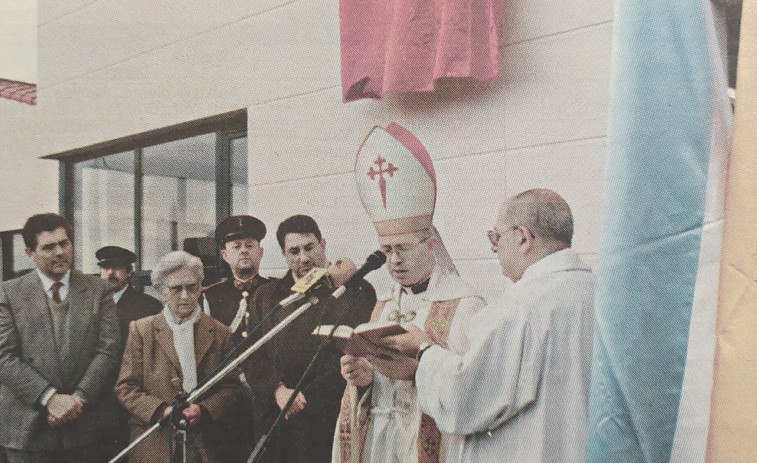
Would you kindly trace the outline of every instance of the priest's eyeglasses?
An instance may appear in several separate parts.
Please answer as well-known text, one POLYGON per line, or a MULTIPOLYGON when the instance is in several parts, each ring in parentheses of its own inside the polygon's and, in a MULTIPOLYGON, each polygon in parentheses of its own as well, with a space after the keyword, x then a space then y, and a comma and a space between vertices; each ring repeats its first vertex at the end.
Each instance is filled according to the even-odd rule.
POLYGON ((427 237, 414 244, 399 244, 392 246, 381 246, 380 250, 388 257, 390 257, 392 253, 396 253, 397 257, 403 258, 407 256, 412 250, 429 239, 431 237, 427 237))
POLYGON ((500 238, 507 232, 512 230, 516 230, 521 227, 517 225, 514 225, 507 228, 504 232, 500 232, 493 229, 487 231, 487 236, 492 246, 497 246, 500 238))

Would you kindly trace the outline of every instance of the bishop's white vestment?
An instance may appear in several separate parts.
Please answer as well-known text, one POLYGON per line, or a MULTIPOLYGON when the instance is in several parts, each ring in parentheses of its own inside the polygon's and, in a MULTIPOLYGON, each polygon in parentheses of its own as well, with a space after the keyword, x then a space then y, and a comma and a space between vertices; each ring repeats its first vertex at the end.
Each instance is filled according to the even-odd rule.
MULTIPOLYGON (((392 463, 445 462, 445 455, 454 454, 456 460, 462 445, 462 437, 440 435, 436 427, 428 417, 423 418, 418 402, 416 388, 412 381, 390 379, 374 371, 374 382, 367 392, 355 403, 357 388, 348 385, 346 397, 353 396, 352 404, 343 401, 335 438, 333 462, 392 463), (352 450, 347 435, 352 435, 357 441, 352 440, 352 450)), ((407 289, 397 284, 393 285, 390 295, 378 299, 377 310, 372 320, 380 322, 396 320, 403 324, 411 323, 427 331, 440 342, 445 342, 451 352, 462 353, 467 349, 470 341, 467 337, 469 321, 473 318, 474 313, 484 305, 484 301, 455 273, 442 271, 437 265, 432 273, 427 291, 414 295, 407 289)))

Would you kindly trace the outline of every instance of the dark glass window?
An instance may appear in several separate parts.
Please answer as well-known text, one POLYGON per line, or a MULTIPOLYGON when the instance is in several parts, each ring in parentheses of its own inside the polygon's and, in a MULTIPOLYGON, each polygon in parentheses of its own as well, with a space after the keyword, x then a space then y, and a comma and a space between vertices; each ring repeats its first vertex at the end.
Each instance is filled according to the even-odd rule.
POLYGON ((138 256, 135 282, 138 286, 149 285, 149 271, 160 257, 173 250, 183 249, 202 257, 211 279, 218 274, 216 249, 212 242, 216 223, 230 215, 248 213, 246 109, 230 113, 118 139, 45 157, 61 161, 61 211, 74 224, 75 266, 88 273, 98 273, 94 252, 104 245, 118 245, 135 251, 138 256))
POLYGON ((94 251, 105 245, 115 245, 130 249, 135 247, 134 220, 134 152, 130 152, 119 153, 76 163, 74 167, 73 195, 74 217, 72 224, 74 228, 75 258, 76 266, 86 273, 95 273, 99 271, 94 251))
POLYGON ((143 194, 142 236, 143 240, 142 269, 151 269, 160 257, 173 250, 183 249, 184 240, 188 238, 212 237, 216 223, 215 134, 211 133, 148 147, 143 150, 142 172, 143 194))

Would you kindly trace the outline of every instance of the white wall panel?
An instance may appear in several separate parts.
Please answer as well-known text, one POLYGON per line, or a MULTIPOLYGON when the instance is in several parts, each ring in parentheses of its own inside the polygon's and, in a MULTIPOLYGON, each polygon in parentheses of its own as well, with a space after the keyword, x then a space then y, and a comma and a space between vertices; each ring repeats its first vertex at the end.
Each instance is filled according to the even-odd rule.
POLYGON ((40 123, 56 132, 44 137, 42 151, 48 154, 170 125, 327 87, 336 87, 339 83, 338 27, 338 11, 335 7, 325 8, 315 0, 306 0, 271 10, 264 15, 254 16, 224 28, 177 43, 40 91, 40 100, 45 104, 40 123))
POLYGON ((383 102, 367 101, 345 104, 340 102, 340 88, 291 98, 252 108, 248 111, 250 152, 258 156, 258 170, 250 175, 252 183, 270 183, 292 178, 332 174, 350 169, 357 147, 373 125, 383 125, 394 120, 406 126, 418 136, 435 159, 604 136, 606 125, 609 74, 610 26, 606 25, 508 47, 502 52, 506 60, 502 75, 490 85, 476 85, 472 87, 448 86, 439 93, 389 96, 383 102))
POLYGON ((39 0, 39 24, 42 25, 60 18, 64 16, 80 10, 88 6, 105 0, 69 0, 65 1, 53 0, 39 0))
POLYGON ((491 258, 485 260, 465 261, 457 262, 456 266, 462 278, 467 282, 489 303, 498 298, 503 292, 507 288, 512 284, 509 279, 505 278, 501 273, 501 269, 495 255, 491 253, 491 258))
POLYGON ((40 28, 40 40, 47 43, 40 61, 44 78, 40 85, 44 88, 158 50, 167 46, 182 45, 178 42, 194 37, 209 36, 221 33, 223 28, 257 14, 288 3, 293 0, 219 1, 181 1, 133 0, 129 2, 113 0, 101 0, 72 11, 57 19, 51 20, 40 28))
POLYGON ((605 138, 560 144, 532 149, 518 150, 507 152, 507 196, 532 188, 541 187, 553 189, 563 196, 570 206, 574 216, 574 238, 573 247, 580 253, 591 253, 596 252, 601 229, 604 182, 605 138))
POLYGON ((33 213, 58 211, 57 193, 58 189, 58 163, 38 159, 33 154, 42 135, 37 124, 38 107, 26 105, 18 102, 0 98, 0 227, 2 231, 21 228, 28 217, 33 213))
POLYGON ((612 0, 541 0, 537 2, 530 2, 519 0, 504 0, 504 4, 501 34, 502 42, 506 44, 526 41, 538 37, 542 37, 611 21, 612 17, 612 0))
POLYGON ((486 234, 487 230, 493 227, 497 210, 502 201, 506 198, 507 190, 506 186, 510 181, 507 163, 508 159, 503 151, 450 159, 434 160, 438 185, 437 204, 434 221, 442 236, 450 254, 456 260, 485 259, 493 257, 486 234))

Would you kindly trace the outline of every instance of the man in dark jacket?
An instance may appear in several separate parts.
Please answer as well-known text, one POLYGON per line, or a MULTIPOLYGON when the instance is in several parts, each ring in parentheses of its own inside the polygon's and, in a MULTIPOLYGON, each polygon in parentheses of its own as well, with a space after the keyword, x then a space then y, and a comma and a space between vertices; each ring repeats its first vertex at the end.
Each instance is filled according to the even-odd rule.
MULTIPOLYGON (((222 280, 204 289, 201 300, 204 312, 229 327, 231 333, 231 345, 236 346, 248 333, 248 323, 250 319, 250 302, 257 289, 269 280, 258 274, 260 262, 264 251, 260 244, 266 233, 266 228, 263 222, 253 216, 245 215, 237 215, 225 219, 216 227, 215 238, 220 251, 221 258, 229 265, 233 278, 222 280)), ((221 431, 210 439, 210 444, 218 448, 223 460, 230 463, 245 462, 252 450, 253 443, 250 437, 253 425, 252 398, 247 379, 243 374, 239 379, 248 394, 241 396, 240 401, 226 423, 221 423, 215 428, 221 431)), ((237 349, 236 354, 242 353, 246 345, 237 349)))
POLYGON ((249 317, 249 304, 257 288, 269 280, 258 274, 259 267, 264 251, 260 244, 266 233, 266 228, 262 221, 250 215, 229 216, 216 227, 215 237, 220 250, 221 257, 230 267, 234 279, 225 279, 204 289, 204 312, 230 327, 232 334, 232 343, 236 344, 247 334, 246 327, 249 317))
POLYGON ((100 268, 100 277, 109 282, 113 291, 113 299, 116 304, 116 312, 122 337, 122 351, 127 339, 129 323, 135 320, 159 313, 164 305, 155 298, 143 293, 132 286, 130 281, 134 271, 133 266, 137 258, 136 254, 124 248, 116 246, 106 246, 96 251, 97 264, 100 268))
MULTIPOLYGON (((284 407, 318 347, 320 340, 310 334, 318 325, 337 323, 354 327, 369 320, 376 298, 374 288, 364 280, 358 289, 333 302, 312 307, 274 337, 245 364, 245 371, 256 395, 255 443, 271 426, 276 416, 284 407), (344 318, 338 319, 344 311, 344 318)), ((263 458, 259 461, 286 463, 308 462, 312 463, 331 462, 332 438, 342 395, 346 384, 340 374, 339 360, 342 354, 332 345, 323 352, 289 410, 270 440, 263 458)), ((326 241, 322 237, 317 224, 310 216, 296 215, 283 221, 278 227, 277 238, 289 270, 281 279, 272 281, 258 289, 252 302, 255 319, 250 323, 260 321, 280 301, 291 294, 291 286, 315 267, 325 268, 329 265, 325 253, 326 241)), ((277 309, 264 323, 256 338, 260 337, 297 309, 301 303, 296 303, 289 306, 277 309)))
MULTIPOLYGON (((159 313, 164 305, 153 297, 143 293, 129 284, 134 272, 133 266, 137 259, 136 254, 124 248, 116 246, 106 246, 97 250, 95 255, 98 260, 97 264, 100 268, 100 277, 109 283, 113 292, 112 298, 116 305, 116 315, 118 319, 122 342, 117 361, 120 368, 122 356, 127 339, 130 322, 159 313)), ((98 447, 102 449, 106 458, 112 458, 129 444, 128 414, 118 401, 113 391, 109 391, 106 399, 111 405, 114 412, 104 425, 98 429, 98 447)))

